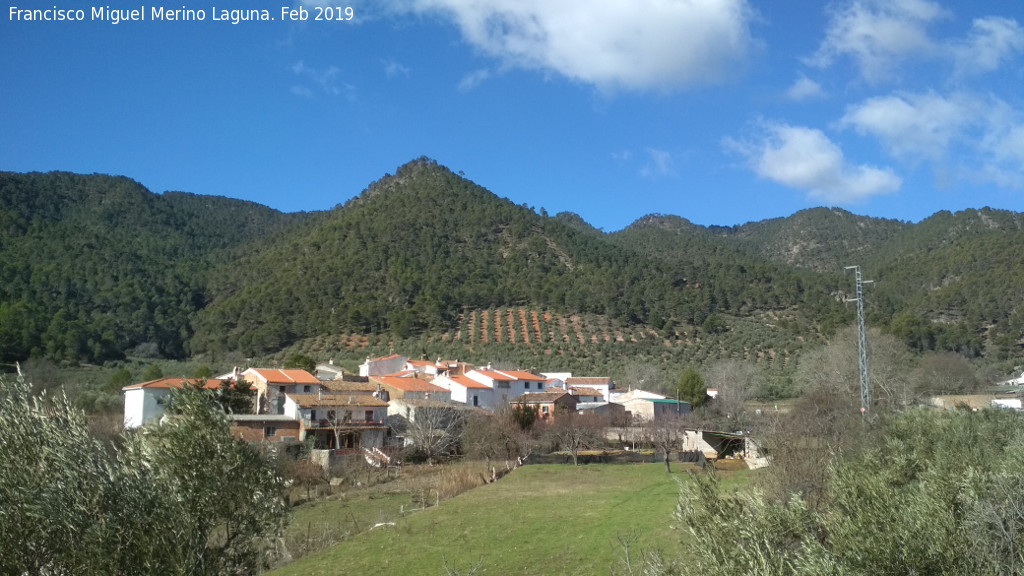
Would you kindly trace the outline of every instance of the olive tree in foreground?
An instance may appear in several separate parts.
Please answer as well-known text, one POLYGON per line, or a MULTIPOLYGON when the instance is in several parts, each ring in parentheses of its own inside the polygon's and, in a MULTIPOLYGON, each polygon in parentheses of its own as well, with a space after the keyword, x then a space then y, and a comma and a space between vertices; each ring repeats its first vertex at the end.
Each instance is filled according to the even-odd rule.
POLYGON ((264 541, 282 531, 288 512, 282 497, 284 484, 272 462, 256 448, 230 436, 226 415, 215 409, 200 390, 186 390, 174 397, 178 415, 124 436, 119 446, 106 445, 91 437, 85 415, 72 407, 64 396, 32 396, 25 381, 0 378, 0 574, 151 574, 192 575, 253 573, 260 569, 264 541))
MULTIPOLYGON (((827 487, 819 504, 812 506, 796 492, 787 499, 776 499, 756 490, 736 492, 720 489, 713 479, 698 476, 684 485, 675 520, 689 535, 681 541, 680 558, 684 558, 688 573, 707 575, 776 575, 969 574, 1024 575, 1024 451, 1024 431, 1019 414, 997 411, 943 413, 912 411, 897 417, 865 441, 863 448, 834 461, 821 463, 829 469, 827 487)), ((666 570, 649 563, 635 573, 662 576, 681 573, 678 568, 666 570)))

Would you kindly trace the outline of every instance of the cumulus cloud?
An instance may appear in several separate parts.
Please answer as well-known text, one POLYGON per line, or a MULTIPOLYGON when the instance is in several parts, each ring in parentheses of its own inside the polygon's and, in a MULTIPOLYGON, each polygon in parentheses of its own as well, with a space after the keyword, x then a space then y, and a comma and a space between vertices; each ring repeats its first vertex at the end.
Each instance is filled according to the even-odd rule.
POLYGON ((818 83, 804 76, 800 76, 786 92, 786 97, 792 100, 800 101, 824 96, 824 92, 818 83))
POLYGON ((953 43, 951 49, 958 75, 963 76, 988 72, 998 69, 1003 63, 1024 52, 1024 30, 1015 20, 999 17, 989 17, 974 20, 970 34, 965 40, 953 43))
POLYGON ((350 84, 340 81, 339 77, 341 72, 339 68, 332 66, 322 69, 308 66, 301 60, 289 67, 294 74, 307 84, 297 84, 292 86, 291 92, 298 96, 311 97, 315 95, 314 90, 310 88, 309 84, 315 85, 319 92, 334 96, 343 95, 350 100, 355 99, 355 87, 350 84))
POLYGON ((752 43, 749 26, 753 14, 746 0, 691 0, 684 2, 664 0, 558 0, 495 0, 484 2, 477 0, 393 0, 393 7, 423 13, 438 14, 454 22, 467 42, 483 52, 499 59, 507 66, 555 72, 571 79, 593 85, 603 90, 671 91, 720 81, 745 60, 752 43))
POLYGON ((411 71, 409 68, 394 60, 382 60, 381 61, 385 73, 388 78, 404 77, 408 77, 411 71))
POLYGON ((871 98, 850 107, 839 123, 840 127, 853 129, 860 134, 876 138, 887 152, 895 158, 911 162, 924 161, 932 163, 936 171, 945 174, 952 168, 958 178, 991 182, 1001 186, 1024 187, 1024 114, 993 95, 983 95, 961 92, 944 95, 933 92, 922 93, 897 93, 882 97, 871 98))
POLYGON ((675 161, 672 154, 668 151, 652 148, 647 148, 648 162, 642 167, 640 172, 641 176, 648 178, 671 176, 675 175, 675 161))
POLYGON ((865 200, 873 196, 898 191, 903 181, 889 169, 881 169, 866 165, 851 165, 845 159, 842 150, 820 130, 780 123, 764 123, 764 136, 757 140, 742 142, 727 139, 726 145, 746 156, 751 169, 759 176, 792 188, 806 191, 810 196, 831 203, 846 204, 865 200))
POLYGON ((464 92, 472 90, 490 78, 490 71, 486 69, 478 69, 464 76, 460 81, 458 85, 458 89, 464 92))
POLYGON ((978 101, 965 95, 942 96, 932 92, 921 94, 895 94, 883 97, 871 98, 848 109, 840 122, 841 126, 852 128, 861 134, 876 136, 893 156, 906 160, 923 158, 935 161, 941 160, 946 154, 951 142, 959 137, 967 127, 974 123, 983 111, 978 101))
POLYGON ((876 82, 887 79, 893 74, 895 65, 909 57, 932 57, 941 53, 941 49, 928 35, 927 28, 931 23, 948 16, 945 10, 936 3, 925 0, 856 0, 844 6, 833 9, 825 38, 817 51, 807 62, 812 65, 822 67, 830 66, 838 57, 848 57, 854 60, 864 78, 869 82, 876 82))

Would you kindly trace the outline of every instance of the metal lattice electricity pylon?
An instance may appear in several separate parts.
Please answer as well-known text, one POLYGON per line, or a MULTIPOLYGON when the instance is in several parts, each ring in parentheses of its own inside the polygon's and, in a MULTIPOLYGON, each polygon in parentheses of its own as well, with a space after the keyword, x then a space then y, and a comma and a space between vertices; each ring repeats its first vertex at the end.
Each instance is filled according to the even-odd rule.
POLYGON ((863 297, 862 285, 866 283, 872 283, 872 280, 862 281, 860 266, 846 266, 846 270, 854 270, 855 274, 856 298, 845 300, 848 302, 855 301, 857 305, 858 325, 858 340, 860 383, 861 407, 862 415, 867 416, 870 409, 871 401, 870 379, 868 365, 866 333, 864 320, 863 297))

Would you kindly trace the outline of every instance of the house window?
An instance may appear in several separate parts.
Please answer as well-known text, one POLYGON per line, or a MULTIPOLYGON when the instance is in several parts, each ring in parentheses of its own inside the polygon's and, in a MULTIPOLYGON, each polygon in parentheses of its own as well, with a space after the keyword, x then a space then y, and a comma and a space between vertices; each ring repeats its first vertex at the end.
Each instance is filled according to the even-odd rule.
POLYGON ((309 385, 304 385, 303 388, 303 392, 306 393, 310 393, 311 391, 311 386, 309 385))
POLYGON ((365 412, 365 419, 367 422, 371 422, 375 419, 373 417, 374 415, 372 410, 368 410, 366 411, 365 412))
POLYGON ((335 421, 336 419, 336 412, 333 410, 329 410, 327 413, 327 419, 331 421, 335 421))
POLYGON ((317 410, 314 409, 310 410, 310 420, 311 420, 315 421, 317 418, 316 411, 317 410))
POLYGON ((475 407, 479 405, 478 402, 478 396, 474 395, 473 398, 473 406, 475 406, 475 407))
POLYGON ((510 382, 506 381, 496 381, 495 384, 497 388, 507 389, 510 388, 510 382))
POLYGON ((264 429, 264 437, 267 438, 272 437, 276 435, 277 430, 275 426, 265 426, 264 429))
POLYGON ((547 406, 542 406, 542 413, 544 414, 548 414, 549 412, 549 407, 547 406))
POLYGON ((531 383, 529 382, 525 382, 525 389, 529 390, 531 387, 531 383))

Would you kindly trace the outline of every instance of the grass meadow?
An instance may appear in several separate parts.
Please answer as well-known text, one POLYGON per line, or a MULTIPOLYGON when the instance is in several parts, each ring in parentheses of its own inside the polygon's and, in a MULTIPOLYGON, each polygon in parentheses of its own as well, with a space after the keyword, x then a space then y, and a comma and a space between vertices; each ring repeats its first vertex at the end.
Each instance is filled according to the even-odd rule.
MULTIPOLYGON (((289 537, 301 539, 305 529, 311 542, 315 531, 336 528, 362 532, 332 547, 307 555, 271 573, 275 576, 340 575, 370 573, 394 575, 444 575, 446 565, 462 573, 479 562, 478 574, 509 575, 579 575, 608 574, 619 567, 621 556, 620 538, 634 538, 633 551, 658 549, 673 557, 677 541, 686 533, 672 529, 672 515, 681 483, 690 479, 677 463, 669 475, 663 464, 612 465, 530 465, 518 469, 496 483, 484 485, 447 500, 427 485, 418 490, 380 494, 370 499, 329 499, 296 508, 289 537), (366 525, 391 522, 395 524, 365 530, 366 525), (408 513, 426 502, 432 506, 408 513)), ((741 486, 749 482, 748 472, 719 474, 725 484, 741 486)))

